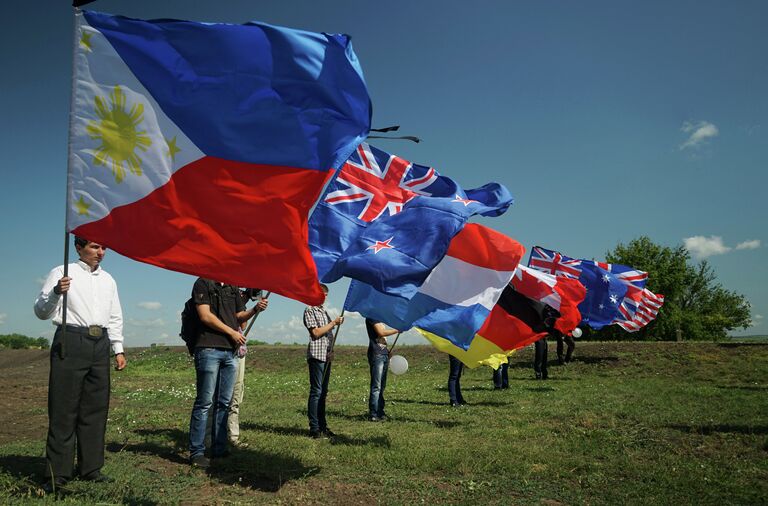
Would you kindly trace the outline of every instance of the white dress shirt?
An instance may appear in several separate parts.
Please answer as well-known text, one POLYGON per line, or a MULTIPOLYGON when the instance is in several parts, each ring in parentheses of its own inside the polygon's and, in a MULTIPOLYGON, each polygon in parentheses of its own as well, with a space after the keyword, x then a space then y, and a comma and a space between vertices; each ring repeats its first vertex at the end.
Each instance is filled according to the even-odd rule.
MULTIPOLYGON (((93 272, 85 262, 80 261, 69 264, 68 275, 72 280, 67 295, 67 324, 86 327, 92 325, 96 325, 107 328, 112 349, 115 354, 123 352, 123 317, 116 284, 112 276, 99 266, 93 272)), ((35 302, 34 309, 36 316, 43 320, 53 318, 53 325, 60 325, 62 318, 62 295, 56 294, 54 289, 64 272, 63 266, 58 266, 50 271, 35 302)))

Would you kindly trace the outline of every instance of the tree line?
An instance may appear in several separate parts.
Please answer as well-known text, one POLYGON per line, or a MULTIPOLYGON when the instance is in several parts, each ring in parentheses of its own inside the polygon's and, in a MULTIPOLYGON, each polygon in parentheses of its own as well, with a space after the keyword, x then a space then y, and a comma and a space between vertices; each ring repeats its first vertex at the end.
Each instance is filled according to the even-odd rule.
POLYGON ((705 259, 697 263, 692 261, 690 253, 684 246, 668 247, 657 244, 644 235, 625 244, 621 243, 606 254, 605 262, 623 264, 649 273, 647 288, 653 292, 665 296, 664 304, 655 320, 637 332, 628 333, 616 325, 608 326, 599 331, 590 331, 588 338, 599 340, 676 340, 678 336, 686 340, 715 340, 727 337, 729 331, 739 328, 747 329, 751 323, 751 306, 743 295, 726 289, 716 281, 715 272, 705 259))
POLYGON ((21 349, 37 348, 42 349, 48 349, 50 344, 48 340, 44 337, 34 338, 19 334, 13 333, 15 334, 0 335, 0 348, 21 349))

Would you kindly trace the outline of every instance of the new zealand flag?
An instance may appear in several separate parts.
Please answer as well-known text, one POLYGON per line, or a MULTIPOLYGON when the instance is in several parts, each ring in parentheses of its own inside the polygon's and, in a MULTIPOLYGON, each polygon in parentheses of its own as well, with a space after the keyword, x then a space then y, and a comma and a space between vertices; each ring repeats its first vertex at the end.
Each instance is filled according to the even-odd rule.
POLYGON ((322 282, 333 282, 344 276, 363 281, 381 292, 410 298, 445 254, 452 239, 462 228, 469 217, 474 215, 499 216, 514 202, 508 190, 498 183, 491 183, 479 188, 465 191, 452 179, 438 174, 433 168, 415 164, 362 142, 326 189, 309 221, 309 244, 322 282))

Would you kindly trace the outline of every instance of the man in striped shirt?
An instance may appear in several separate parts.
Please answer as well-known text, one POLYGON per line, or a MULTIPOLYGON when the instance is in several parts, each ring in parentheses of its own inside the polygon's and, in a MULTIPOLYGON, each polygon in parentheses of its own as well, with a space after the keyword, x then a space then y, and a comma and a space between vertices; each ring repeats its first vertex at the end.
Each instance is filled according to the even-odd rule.
MULTIPOLYGON (((332 329, 343 323, 343 315, 332 320, 323 304, 316 306, 309 306, 304 310, 303 322, 309 333, 310 340, 307 351, 307 360, 309 369, 310 389, 308 401, 308 413, 310 436, 317 439, 331 438, 335 435, 328 428, 326 418, 326 400, 331 369, 332 354, 329 350, 333 337, 332 329)), ((327 285, 321 284, 321 288, 327 297, 328 289, 327 285)))

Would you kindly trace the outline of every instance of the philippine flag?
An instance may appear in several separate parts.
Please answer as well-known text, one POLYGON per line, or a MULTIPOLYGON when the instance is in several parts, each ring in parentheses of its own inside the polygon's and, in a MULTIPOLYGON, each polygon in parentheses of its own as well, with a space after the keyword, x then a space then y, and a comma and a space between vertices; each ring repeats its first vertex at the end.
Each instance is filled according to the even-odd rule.
POLYGON ((370 130, 371 105, 362 73, 348 36, 312 33, 257 23, 241 25, 199 23, 173 20, 144 21, 80 10, 76 14, 73 108, 71 115, 67 229, 139 261, 240 286, 256 286, 314 305, 323 300, 307 241, 307 216, 333 169, 340 167, 370 130))

